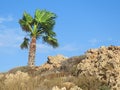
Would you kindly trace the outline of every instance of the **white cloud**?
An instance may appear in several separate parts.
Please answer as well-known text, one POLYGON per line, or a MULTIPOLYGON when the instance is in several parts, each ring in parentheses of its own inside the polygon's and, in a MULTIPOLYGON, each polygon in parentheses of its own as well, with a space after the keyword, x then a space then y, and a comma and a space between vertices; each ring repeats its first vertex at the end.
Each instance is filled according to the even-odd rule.
POLYGON ((13 21, 13 17, 12 16, 9 16, 5 17, 0 17, 0 23, 13 21))
POLYGON ((37 44, 37 51, 43 53, 47 53, 52 51, 53 50, 52 47, 49 46, 45 44, 37 44))
POLYGON ((60 51, 76 51, 80 49, 80 48, 75 45, 71 44, 68 44, 63 46, 57 49, 60 51))
POLYGON ((88 41, 91 45, 95 45, 100 41, 95 38, 88 41))
MULTIPOLYGON (((23 40, 24 36, 25 35, 27 35, 18 28, 14 28, 8 27, 5 25, 4 26, 4 22, 9 22, 14 20, 15 19, 11 16, 7 16, 9 17, 0 17, 0 23, 2 27, 0 27, 0 48, 4 48, 8 47, 13 48, 19 48, 19 47, 23 40)), ((38 51, 37 49, 38 53, 40 51, 42 53, 46 53, 54 51, 57 52, 57 51, 59 52, 63 51, 61 52, 66 51, 76 51, 80 49, 76 46, 78 45, 71 44, 63 45, 55 49, 50 46, 46 44, 37 44, 37 47, 38 51)))
MULTIPOLYGON (((22 32, 19 31, 22 31, 17 28, 12 28, 10 29, 6 28, 4 29, 0 29, 0 47, 3 47, 1 48, 6 47, 10 47, 19 48, 19 47, 23 40, 24 36, 22 32)), ((76 51, 80 49, 76 46, 78 45, 70 44, 64 45, 59 47, 55 49, 50 46, 46 44, 39 44, 38 42, 37 47, 37 51, 39 52, 40 51, 42 53, 46 53, 54 51, 60 51, 58 52, 63 51, 76 51)))
POLYGON ((18 45, 19 47, 18 43, 19 45, 21 41, 22 43, 23 36, 20 32, 20 30, 16 28, 13 28, 9 29, 11 28, 7 28, 1 29, 0 27, 0 47, 14 47, 18 45))
POLYGON ((120 43, 120 41, 112 38, 107 38, 99 39, 93 38, 95 39, 92 39, 88 41, 90 44, 91 45, 95 46, 93 45, 100 45, 98 44, 103 45, 110 45, 115 44, 113 45, 117 44, 116 45, 120 43))
POLYGON ((81 48, 75 46, 77 45, 70 44, 64 45, 57 48, 55 48, 55 49, 48 45, 44 44, 37 44, 37 51, 43 53, 47 53, 55 51, 56 52, 61 52, 62 50, 62 52, 66 51, 64 52, 69 51, 67 52, 77 51, 81 49, 81 48))
POLYGON ((0 47, 4 45, 2 44, 4 43, 0 42, 0 47))
POLYGON ((7 22, 12 23, 10 22, 14 20, 15 19, 11 16, 9 15, 6 17, 0 17, 0 47, 4 48, 5 47, 14 47, 21 41, 23 36, 18 28, 14 28, 8 27, 9 26, 4 24, 7 22))

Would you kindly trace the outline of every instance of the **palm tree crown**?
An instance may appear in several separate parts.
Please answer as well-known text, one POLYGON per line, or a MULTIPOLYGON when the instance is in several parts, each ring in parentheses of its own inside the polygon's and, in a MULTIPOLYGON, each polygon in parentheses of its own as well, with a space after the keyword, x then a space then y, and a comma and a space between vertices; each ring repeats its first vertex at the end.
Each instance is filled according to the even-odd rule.
POLYGON ((28 48, 32 48, 35 50, 31 51, 30 49, 29 54, 29 59, 30 57, 30 53, 34 51, 34 55, 35 54, 36 48, 36 39, 42 38, 43 41, 49 44, 55 48, 58 47, 58 43, 56 37, 55 39, 56 34, 53 30, 55 24, 55 20, 56 16, 55 14, 45 10, 38 10, 38 8, 35 12, 34 17, 33 17, 29 14, 26 12, 24 12, 22 19, 19 20, 19 23, 23 31, 24 31, 28 34, 29 38, 27 37, 25 37, 23 43, 21 44, 21 48, 23 49, 28 48), (34 45, 32 46, 31 43, 32 45, 34 42, 35 46, 34 45), (34 46, 34 49, 33 47, 34 46))
MULTIPOLYGON (((53 28, 55 24, 55 20, 56 16, 54 13, 49 12, 45 10, 39 10, 37 9, 35 13, 35 14, 34 18, 27 13, 25 12, 24 11, 23 18, 19 20, 19 22, 22 28, 22 30, 28 33, 30 37, 35 37, 37 39, 41 37, 42 37, 43 41, 46 42, 54 47, 57 47, 58 45, 57 41, 54 37, 56 36, 55 32, 53 32, 53 28)), ((25 37, 24 40, 24 41, 21 45, 22 50, 24 48, 28 48, 27 44, 28 45, 29 45, 28 43, 29 39, 25 37), (22 45, 25 44, 25 47, 22 45)))

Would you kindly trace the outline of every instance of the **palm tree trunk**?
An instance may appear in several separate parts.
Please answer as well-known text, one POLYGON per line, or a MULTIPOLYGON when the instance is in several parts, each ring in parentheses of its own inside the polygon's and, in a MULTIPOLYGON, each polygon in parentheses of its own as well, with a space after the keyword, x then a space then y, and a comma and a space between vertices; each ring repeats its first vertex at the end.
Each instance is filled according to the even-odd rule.
POLYGON ((32 39, 30 43, 29 53, 28 62, 28 66, 31 67, 35 66, 35 60, 36 48, 36 38, 34 37, 32 37, 32 39))

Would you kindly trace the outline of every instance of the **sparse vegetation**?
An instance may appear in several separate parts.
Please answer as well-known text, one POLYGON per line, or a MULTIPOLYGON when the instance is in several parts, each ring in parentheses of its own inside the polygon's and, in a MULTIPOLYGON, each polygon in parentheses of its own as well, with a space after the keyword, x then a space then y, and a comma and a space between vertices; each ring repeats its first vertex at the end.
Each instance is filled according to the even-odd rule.
POLYGON ((62 71, 70 73, 72 75, 76 76, 77 74, 77 70, 76 72, 77 68, 76 70, 77 66, 77 64, 79 64, 82 60, 86 58, 86 55, 81 55, 79 56, 75 56, 70 58, 63 62, 62 63, 61 69, 62 71))
POLYGON ((45 76, 33 76, 35 77, 30 76, 26 73, 25 73, 18 71, 14 74, 8 74, 4 76, 1 78, 0 79, 0 90, 52 90, 53 85, 54 86, 57 86, 61 88, 62 87, 66 87, 67 89, 68 90, 73 86, 76 85, 80 87, 84 90, 110 90, 108 86, 106 85, 108 84, 103 84, 103 83, 96 79, 97 78, 93 76, 89 77, 81 76, 82 77, 69 76, 64 73, 56 73, 45 76), (69 85, 65 84, 67 82, 72 83, 74 83, 69 85))
POLYGON ((66 87, 67 90, 71 90, 69 89, 76 85, 84 90, 110 90, 110 88, 107 83, 100 80, 98 80, 96 76, 83 75, 79 75, 79 76, 75 73, 77 73, 77 64, 81 62, 86 56, 77 56, 68 59, 63 62, 62 61, 62 66, 60 68, 56 68, 53 70, 42 69, 36 70, 37 67, 33 67, 35 68, 25 66, 23 67, 18 67, 11 70, 8 73, 4 74, 0 74, 0 90, 53 90, 51 89, 55 86, 58 86, 59 88, 66 87))
MULTIPOLYGON (((107 83, 103 83, 102 81, 98 80, 96 76, 86 76, 82 75, 80 76, 74 80, 74 83, 80 87, 84 90, 103 90, 103 89, 105 85, 106 88, 108 88, 108 87, 107 83)), ((109 89, 104 89, 105 90, 111 90, 109 89)))
POLYGON ((24 73, 20 71, 16 71, 16 73, 10 73, 9 75, 9 73, 4 76, 3 75, 0 79, 0 90, 37 90, 35 89, 39 88, 39 90, 50 90, 50 87, 51 89, 54 85, 61 86, 62 86, 62 84, 64 81, 63 77, 65 76, 64 73, 56 73, 45 76, 30 76, 26 73, 24 73), (47 89, 42 89, 42 88, 46 88, 47 89))

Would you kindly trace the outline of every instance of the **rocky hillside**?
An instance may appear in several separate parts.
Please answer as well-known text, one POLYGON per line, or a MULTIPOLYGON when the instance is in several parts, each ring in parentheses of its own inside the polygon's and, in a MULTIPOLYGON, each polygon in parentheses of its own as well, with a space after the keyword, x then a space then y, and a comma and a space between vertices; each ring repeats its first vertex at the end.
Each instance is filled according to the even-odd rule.
POLYGON ((120 90, 120 47, 110 46, 111 47, 106 47, 102 46, 102 47, 98 49, 94 49, 88 50, 86 54, 86 58, 83 60, 82 61, 82 62, 77 65, 77 69, 78 71, 79 77, 82 75, 86 76, 90 75, 88 76, 96 76, 96 78, 105 83, 113 90, 120 90))
POLYGON ((120 90, 120 47, 118 46, 113 46, 105 47, 103 46, 97 49, 91 49, 87 51, 84 55, 72 57, 70 58, 65 57, 62 55, 53 56, 49 56, 47 62, 41 66, 39 66, 31 68, 26 66, 22 67, 18 67, 11 70, 5 73, 1 73, 0 76, 0 90, 120 90))

